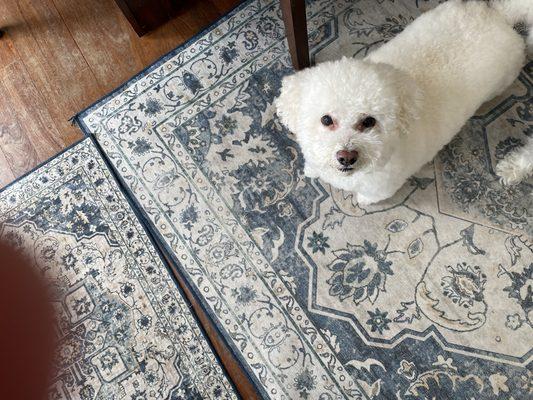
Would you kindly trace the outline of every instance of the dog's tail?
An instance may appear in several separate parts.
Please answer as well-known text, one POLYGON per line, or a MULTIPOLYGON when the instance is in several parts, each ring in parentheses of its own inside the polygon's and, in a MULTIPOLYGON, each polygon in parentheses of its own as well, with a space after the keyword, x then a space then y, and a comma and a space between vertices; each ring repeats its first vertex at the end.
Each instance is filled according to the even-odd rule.
POLYGON ((510 25, 515 25, 521 23, 525 24, 528 31, 528 35, 526 41, 529 51, 533 51, 533 0, 491 0, 490 5, 496 10, 505 18, 510 25))

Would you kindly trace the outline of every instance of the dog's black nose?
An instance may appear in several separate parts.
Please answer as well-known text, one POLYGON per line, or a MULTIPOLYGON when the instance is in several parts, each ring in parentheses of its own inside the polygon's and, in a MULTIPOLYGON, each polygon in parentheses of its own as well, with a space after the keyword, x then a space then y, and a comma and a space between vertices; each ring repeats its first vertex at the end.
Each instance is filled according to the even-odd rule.
POLYGON ((345 150, 341 150, 336 153, 336 157, 338 161, 342 166, 347 167, 348 167, 354 164, 357 160, 358 156, 358 152, 354 150, 352 151, 345 150))

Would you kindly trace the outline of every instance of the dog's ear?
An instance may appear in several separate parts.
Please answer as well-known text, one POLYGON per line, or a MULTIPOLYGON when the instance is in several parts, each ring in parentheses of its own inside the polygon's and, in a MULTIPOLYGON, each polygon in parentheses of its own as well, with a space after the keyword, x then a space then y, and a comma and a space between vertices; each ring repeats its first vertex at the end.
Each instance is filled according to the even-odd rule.
POLYGON ((281 89, 279 97, 275 101, 276 112, 282 123, 292 132, 296 134, 298 117, 298 110, 301 99, 301 82, 304 71, 302 71, 291 75, 285 76, 282 81, 281 89))

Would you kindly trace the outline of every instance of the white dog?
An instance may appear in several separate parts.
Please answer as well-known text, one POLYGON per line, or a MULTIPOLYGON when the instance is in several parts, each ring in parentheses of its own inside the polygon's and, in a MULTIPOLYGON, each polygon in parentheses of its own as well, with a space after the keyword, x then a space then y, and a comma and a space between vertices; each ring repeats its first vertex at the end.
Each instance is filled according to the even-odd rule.
MULTIPOLYGON (((402 186, 406 179, 434 157, 453 137, 483 103, 501 93, 516 79, 525 61, 525 42, 513 28, 513 24, 524 21, 530 28, 528 42, 533 43, 533 0, 496 0, 489 4, 478 1, 463 2, 455 0, 443 4, 419 17, 396 37, 361 60, 343 58, 333 62, 326 62, 284 78, 280 95, 276 102, 277 112, 283 122, 295 135, 302 149, 305 160, 304 175, 320 178, 336 187, 357 193, 357 201, 362 204, 370 204, 389 198, 402 186)), ((505 183, 516 182, 530 174, 533 168, 533 141, 501 162, 497 169, 505 183)))

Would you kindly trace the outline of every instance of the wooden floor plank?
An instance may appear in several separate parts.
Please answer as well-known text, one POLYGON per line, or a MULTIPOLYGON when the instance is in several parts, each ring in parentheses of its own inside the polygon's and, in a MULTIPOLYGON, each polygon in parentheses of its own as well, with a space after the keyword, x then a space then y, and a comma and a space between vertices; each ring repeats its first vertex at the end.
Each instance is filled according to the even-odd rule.
POLYGON ((5 13, 0 15, 0 21, 4 26, 8 26, 7 33, 39 92, 48 100, 47 105, 53 117, 65 138, 67 144, 79 138, 79 132, 69 124, 68 119, 86 105, 100 97, 103 93, 64 23, 51 0, 4 0, 5 13))
POLYGON ((222 15, 220 11, 209 2, 207 2, 209 6, 202 2, 193 2, 195 1, 187 3, 187 4, 172 21, 176 29, 183 38, 188 38, 192 37, 218 19, 222 15))
POLYGON ((133 50, 140 56, 143 62, 142 69, 150 65, 165 54, 178 46, 188 39, 189 35, 185 35, 176 28, 171 20, 157 29, 141 37, 133 38, 132 43, 133 50))
POLYGON ((10 40, 8 36, 4 36, 4 37, 0 39, 0 70, 14 62, 19 59, 17 54, 14 49, 12 41, 10 40))
POLYGON ((226 14, 227 13, 237 6, 237 5, 242 2, 234 0, 233 0, 211 0, 207 3, 211 3, 211 6, 218 10, 218 12, 222 15, 226 14))
POLYGON ((51 157, 67 145, 62 134, 60 135, 49 113, 44 100, 38 92, 24 66, 21 62, 17 61, 3 68, 0 74, 0 90, 2 94, 0 98, 0 145, 3 153, 13 173, 18 176, 26 172, 41 162, 51 157))
POLYGON ((141 69, 144 65, 143 60, 134 49, 133 42, 136 35, 125 19, 121 17, 121 11, 112 0, 89 1, 53 0, 57 10, 75 41, 83 57, 98 81, 99 85, 106 93, 141 69))
MULTIPOLYGON (((16 179, 16 176, 12 171, 8 161, 4 153, 0 147, 0 188, 5 186, 9 183, 16 179)), ((0 129, 0 136, 1 134, 1 127, 0 129)))

